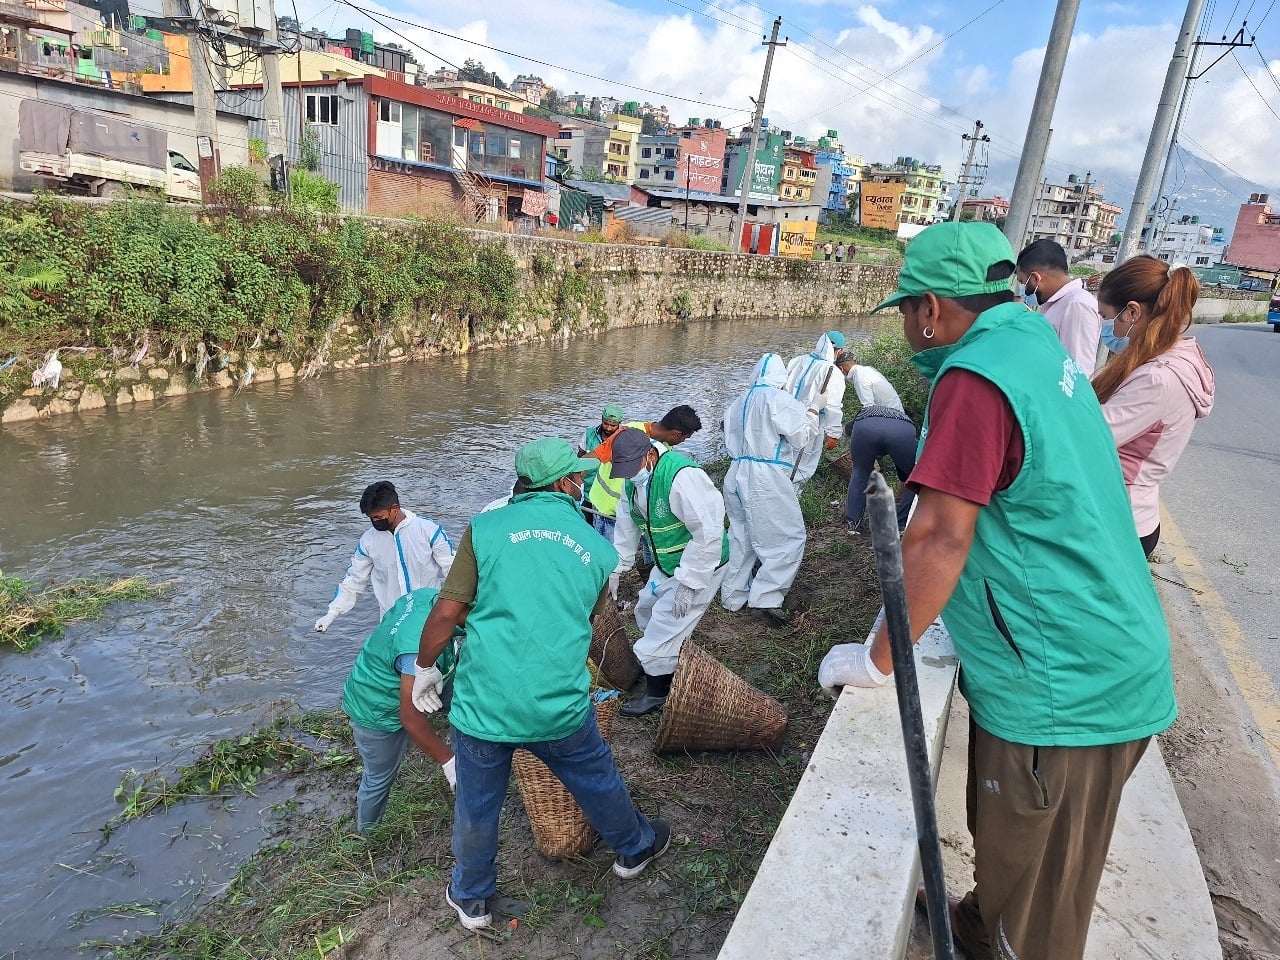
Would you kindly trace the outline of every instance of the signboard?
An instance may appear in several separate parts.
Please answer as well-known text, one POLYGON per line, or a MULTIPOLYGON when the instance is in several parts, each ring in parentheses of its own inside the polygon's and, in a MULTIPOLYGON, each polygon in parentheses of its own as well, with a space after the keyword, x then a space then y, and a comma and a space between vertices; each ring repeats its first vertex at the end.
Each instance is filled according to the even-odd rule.
POLYGON ((898 230, 898 217, 902 204, 902 198, 906 188, 905 183, 880 183, 864 181, 860 184, 861 206, 861 227, 898 230))
POLYGON ((782 223, 778 246, 778 255, 783 258, 809 260, 813 259, 816 240, 817 225, 816 221, 786 221, 782 223))
POLYGON ((677 174, 681 182, 679 186, 688 190, 720 194, 726 138, 726 133, 722 130, 700 129, 691 137, 679 139, 679 164, 677 174))
POLYGON ((781 172, 783 164, 783 137, 778 134, 766 134, 761 140, 756 153, 753 172, 749 184, 749 192, 753 194, 776 196, 781 178, 781 172))

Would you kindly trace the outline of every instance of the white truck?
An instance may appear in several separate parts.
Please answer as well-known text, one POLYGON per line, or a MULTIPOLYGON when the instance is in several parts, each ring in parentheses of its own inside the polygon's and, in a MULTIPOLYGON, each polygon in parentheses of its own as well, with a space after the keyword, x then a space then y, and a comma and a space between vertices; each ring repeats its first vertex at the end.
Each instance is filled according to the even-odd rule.
POLYGON ((123 117, 41 100, 25 99, 19 104, 19 165, 24 172, 59 181, 72 189, 99 197, 117 197, 128 187, 158 190, 171 200, 201 202, 199 170, 181 154, 167 149, 168 132, 123 117))

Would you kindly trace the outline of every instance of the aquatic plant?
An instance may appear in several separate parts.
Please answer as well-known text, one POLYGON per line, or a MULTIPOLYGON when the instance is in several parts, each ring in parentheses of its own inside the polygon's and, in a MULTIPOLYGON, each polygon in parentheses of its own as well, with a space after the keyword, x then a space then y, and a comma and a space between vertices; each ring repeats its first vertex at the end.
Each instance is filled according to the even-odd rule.
POLYGON ((147 599, 160 594, 166 584, 153 584, 138 575, 110 582, 82 579, 51 585, 37 592, 31 582, 18 577, 6 576, 0 570, 0 645, 9 645, 20 651, 27 651, 37 646, 45 636, 61 636, 68 624, 98 617, 106 606, 113 601, 147 599))

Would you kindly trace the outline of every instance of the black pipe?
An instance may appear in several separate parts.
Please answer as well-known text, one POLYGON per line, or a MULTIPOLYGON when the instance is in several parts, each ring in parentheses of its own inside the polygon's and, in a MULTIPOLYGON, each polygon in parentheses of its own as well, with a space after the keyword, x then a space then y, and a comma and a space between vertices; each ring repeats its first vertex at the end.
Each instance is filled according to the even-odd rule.
POLYGON ((885 618, 892 652, 894 675, 915 817, 929 920, 936 960, 954 960, 955 956, 934 800, 934 793, 915 665, 894 496, 877 467, 872 473, 866 491, 871 535, 881 587, 885 618))

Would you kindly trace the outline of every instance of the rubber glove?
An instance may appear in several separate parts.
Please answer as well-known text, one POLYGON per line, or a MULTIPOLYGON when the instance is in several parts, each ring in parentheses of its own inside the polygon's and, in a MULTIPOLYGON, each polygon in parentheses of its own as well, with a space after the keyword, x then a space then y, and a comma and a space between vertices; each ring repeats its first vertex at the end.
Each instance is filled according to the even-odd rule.
POLYGON ((873 688, 884 686, 893 675, 881 673, 872 660, 870 643, 847 643, 834 645, 824 658, 819 669, 818 680, 823 689, 833 698, 838 698, 842 686, 873 688))
POLYGON ((329 627, 336 618, 336 614, 332 613, 327 613, 315 622, 314 629, 316 632, 325 633, 329 627))
POLYGON ((456 757, 451 757, 447 762, 441 765, 442 772, 451 790, 456 793, 456 782, 455 763, 456 757))
POLYGON ((825 450, 830 451, 836 448, 838 444, 838 438, 831 437, 827 437, 824 444, 825 450))
POLYGON ((608 580, 608 586, 610 597, 615 601, 617 600, 619 587, 620 575, 616 572, 611 574, 608 580))
POLYGON ((420 711, 426 714, 434 713, 441 708, 442 702, 440 694, 443 686, 443 677, 439 669, 434 665, 424 667, 415 663, 415 677, 411 697, 414 706, 420 711))
POLYGON ((692 605, 696 592, 692 587, 681 584, 676 589, 672 610, 674 618, 680 621, 686 617, 692 605))

